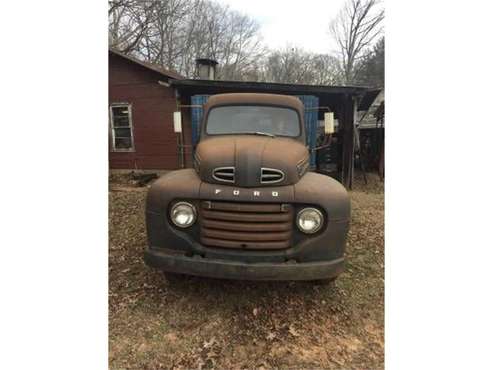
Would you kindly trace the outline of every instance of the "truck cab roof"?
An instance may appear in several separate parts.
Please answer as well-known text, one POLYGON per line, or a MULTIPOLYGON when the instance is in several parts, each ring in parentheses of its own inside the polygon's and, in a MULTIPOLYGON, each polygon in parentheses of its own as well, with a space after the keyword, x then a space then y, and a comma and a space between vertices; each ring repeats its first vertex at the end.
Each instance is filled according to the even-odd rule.
POLYGON ((299 98, 293 96, 276 94, 250 93, 228 93, 224 94, 212 95, 204 106, 205 111, 206 111, 214 106, 229 105, 254 104, 279 106, 291 108, 297 110, 302 117, 303 109, 303 105, 299 98))

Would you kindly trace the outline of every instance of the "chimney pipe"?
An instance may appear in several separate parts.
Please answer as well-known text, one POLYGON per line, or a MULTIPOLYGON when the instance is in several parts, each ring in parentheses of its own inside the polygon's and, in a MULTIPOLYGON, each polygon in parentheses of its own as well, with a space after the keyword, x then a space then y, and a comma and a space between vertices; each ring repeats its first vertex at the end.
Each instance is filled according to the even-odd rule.
POLYGON ((207 58, 198 58, 196 60, 197 74, 199 79, 206 80, 215 80, 216 74, 216 66, 218 63, 216 60, 207 58))

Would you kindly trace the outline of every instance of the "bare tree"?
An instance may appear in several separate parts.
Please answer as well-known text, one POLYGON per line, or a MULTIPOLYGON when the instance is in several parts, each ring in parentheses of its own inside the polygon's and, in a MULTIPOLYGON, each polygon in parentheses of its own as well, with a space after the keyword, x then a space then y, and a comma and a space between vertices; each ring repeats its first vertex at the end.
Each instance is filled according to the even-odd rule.
POLYGON ((236 12, 230 12, 226 24, 227 31, 223 40, 220 54, 218 60, 221 61, 219 74, 221 79, 237 80, 241 80, 245 78, 245 74, 249 73, 256 68, 258 62, 265 52, 265 47, 261 45, 260 26, 257 21, 243 14, 236 12))
POLYGON ((194 58, 199 57, 213 58, 219 62, 218 79, 243 80, 246 72, 251 70, 258 59, 264 52, 264 48, 261 43, 260 28, 258 22, 248 16, 232 10, 218 3, 208 1, 201 4, 201 12, 191 23, 195 31, 188 34, 193 38, 195 47, 193 51, 194 58))
POLYGON ((125 53, 130 53, 137 48, 151 25, 154 21, 155 15, 154 9, 159 1, 120 0, 109 0, 109 40, 110 46, 114 47, 125 53))
POLYGON ((188 21, 188 15, 192 10, 194 3, 186 0, 162 0, 157 2, 154 8, 154 17, 147 29, 134 53, 137 56, 148 62, 164 66, 171 69, 179 70, 179 58, 185 52, 184 40, 186 36, 186 24, 188 21))
POLYGON ((339 85, 343 83, 343 73, 340 62, 335 56, 327 54, 314 54, 311 59, 311 69, 313 74, 312 79, 310 83, 318 85, 339 85))
POLYGON ((228 6, 209 0, 109 0, 109 37, 111 46, 145 61, 174 70, 187 77, 196 77, 195 59, 204 57, 216 59, 219 63, 217 78, 227 80, 239 80, 310 84, 341 84, 343 73, 338 59, 331 55, 310 53, 300 48, 288 46, 284 49, 269 51, 262 42, 260 24, 254 19, 242 13, 232 10, 228 6))
POLYGON ((356 68, 357 72, 356 71, 355 81, 357 85, 360 85, 374 87, 383 88, 385 84, 385 40, 382 36, 375 44, 370 52, 365 54, 365 56, 359 61, 356 68))
POLYGON ((154 1, 136 0, 110 0, 109 5, 109 31, 110 45, 144 60, 176 71, 188 77, 195 76, 195 59, 201 57, 213 58, 219 62, 218 79, 241 80, 252 77, 252 71, 258 71, 258 61, 266 50, 261 41, 259 22, 250 17, 232 10, 227 6, 208 0, 158 0, 154 1))
POLYGON ((267 59, 265 67, 265 77, 267 81, 285 83, 307 83, 309 78, 308 74, 310 73, 310 55, 303 50, 297 47, 287 46, 284 49, 273 51, 267 59))
POLYGON ((271 82, 290 83, 307 84, 330 85, 340 84, 342 75, 339 61, 336 57, 326 54, 316 54, 307 52, 301 48, 288 46, 284 49, 273 51, 268 57, 264 64, 264 79, 271 82))
POLYGON ((357 62, 365 53, 382 31, 383 27, 384 12, 379 6, 379 0, 348 0, 337 16, 330 25, 330 31, 337 42, 342 61, 342 66, 344 74, 344 82, 349 85, 353 82, 355 75, 355 67, 357 62))

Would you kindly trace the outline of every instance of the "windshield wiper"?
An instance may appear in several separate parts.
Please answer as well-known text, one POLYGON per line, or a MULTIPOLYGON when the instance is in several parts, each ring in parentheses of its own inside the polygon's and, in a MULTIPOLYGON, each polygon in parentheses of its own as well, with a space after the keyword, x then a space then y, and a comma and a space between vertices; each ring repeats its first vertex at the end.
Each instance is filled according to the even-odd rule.
POLYGON ((255 135, 266 136, 274 138, 277 137, 273 134, 264 132, 257 131, 255 132, 245 132, 240 134, 248 134, 255 135))

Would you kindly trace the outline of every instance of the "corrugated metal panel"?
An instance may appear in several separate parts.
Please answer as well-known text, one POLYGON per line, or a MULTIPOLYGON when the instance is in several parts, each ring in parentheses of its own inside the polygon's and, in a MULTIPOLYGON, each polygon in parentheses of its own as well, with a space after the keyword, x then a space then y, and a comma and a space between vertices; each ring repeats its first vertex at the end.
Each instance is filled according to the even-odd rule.
MULTIPOLYGON (((316 137, 318 114, 318 110, 313 108, 318 108, 319 102, 318 97, 310 95, 297 95, 304 105, 305 109, 304 117, 306 132, 307 144, 310 149, 310 166, 313 168, 316 164, 315 152, 311 150, 316 147, 316 137)), ((200 135, 200 126, 203 114, 203 107, 192 107, 192 144, 197 145, 200 135)), ((191 105, 204 105, 207 101, 210 95, 195 95, 191 97, 191 105)))
POLYGON ((203 114, 203 110, 202 106, 208 101, 209 95, 195 95, 191 97, 191 105, 200 105, 200 107, 192 107, 191 111, 192 117, 192 145, 195 146, 198 142, 200 135, 200 126, 202 119, 203 114))
POLYGON ((310 150, 310 167, 314 168, 316 165, 316 153, 311 149, 314 149, 316 145, 316 138, 318 119, 318 109, 316 109, 319 105, 319 101, 318 97, 310 95, 298 95, 297 97, 301 100, 305 108, 304 117, 306 132, 307 144, 310 150))

